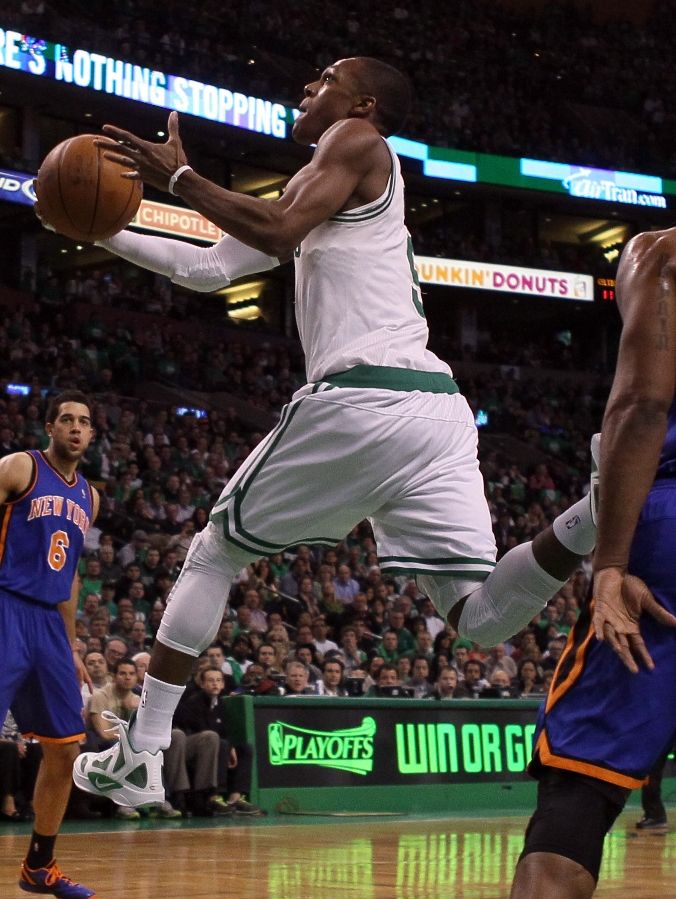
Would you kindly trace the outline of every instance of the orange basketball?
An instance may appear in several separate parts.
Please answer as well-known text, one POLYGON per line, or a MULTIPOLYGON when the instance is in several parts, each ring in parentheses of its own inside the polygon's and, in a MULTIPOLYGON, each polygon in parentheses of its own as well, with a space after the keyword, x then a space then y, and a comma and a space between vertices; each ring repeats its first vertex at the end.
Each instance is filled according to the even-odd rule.
POLYGON ((97 135, 85 134, 64 141, 52 149, 41 165, 34 185, 42 219, 58 232, 78 241, 92 242, 110 237, 124 228, 136 214, 142 198, 142 185, 140 181, 127 179, 121 176, 125 168, 103 157, 103 149, 94 143, 97 135))

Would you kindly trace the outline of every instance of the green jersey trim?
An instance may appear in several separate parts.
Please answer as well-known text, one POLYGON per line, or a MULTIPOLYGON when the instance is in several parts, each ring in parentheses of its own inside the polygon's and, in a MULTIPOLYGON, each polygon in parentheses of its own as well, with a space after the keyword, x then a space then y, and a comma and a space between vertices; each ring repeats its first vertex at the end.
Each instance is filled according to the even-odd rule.
POLYGON ((441 394, 454 394, 460 391, 453 378, 448 373, 423 371, 384 366, 357 365, 347 371, 331 374, 323 378, 323 382, 339 387, 370 388, 409 392, 416 391, 441 394))

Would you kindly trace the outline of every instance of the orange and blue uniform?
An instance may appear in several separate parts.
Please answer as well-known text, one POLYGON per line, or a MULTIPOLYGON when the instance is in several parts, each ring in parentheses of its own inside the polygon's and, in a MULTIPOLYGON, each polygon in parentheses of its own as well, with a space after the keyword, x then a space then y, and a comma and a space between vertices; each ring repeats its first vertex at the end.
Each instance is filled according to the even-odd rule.
MULTIPOLYGON (((656 760, 673 745, 676 734, 676 630, 661 625, 648 615, 641 617, 640 631, 655 665, 653 672, 642 666, 637 674, 631 674, 607 643, 596 640, 591 625, 591 606, 583 610, 569 638, 555 673, 548 696, 539 714, 532 771, 537 777, 539 764, 584 774, 626 789, 635 789, 644 783, 656 760)), ((676 402, 670 408, 667 436, 662 451, 656 479, 643 506, 632 544, 628 571, 644 580, 659 602, 669 611, 676 614, 676 402)))
POLYGON ((92 492, 86 480, 76 473, 71 484, 53 467, 44 453, 30 450, 33 466, 31 482, 20 496, 8 500, 0 510, 0 687, 0 723, 10 707, 22 734, 48 741, 76 741, 83 735, 82 704, 70 645, 58 604, 68 599, 92 513, 92 492))

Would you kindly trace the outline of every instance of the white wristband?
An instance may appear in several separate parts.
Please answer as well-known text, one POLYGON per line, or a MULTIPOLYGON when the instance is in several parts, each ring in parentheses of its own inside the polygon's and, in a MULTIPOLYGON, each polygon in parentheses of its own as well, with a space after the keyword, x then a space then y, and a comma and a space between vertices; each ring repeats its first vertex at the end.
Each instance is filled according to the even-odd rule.
POLYGON ((186 164, 179 167, 174 173, 171 177, 169 181, 168 190, 170 194, 175 195, 174 188, 178 179, 184 172, 189 171, 193 171, 192 167, 186 164))

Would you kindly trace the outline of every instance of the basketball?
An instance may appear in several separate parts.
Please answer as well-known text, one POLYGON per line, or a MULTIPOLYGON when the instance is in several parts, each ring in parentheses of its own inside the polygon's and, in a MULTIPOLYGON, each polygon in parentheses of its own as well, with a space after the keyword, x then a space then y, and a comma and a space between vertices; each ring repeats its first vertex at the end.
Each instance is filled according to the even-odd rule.
POLYGON ((59 233, 79 241, 92 242, 110 237, 124 228, 136 214, 142 198, 142 182, 121 177, 124 170, 120 165, 105 158, 103 149, 94 143, 98 135, 84 134, 65 140, 52 149, 41 165, 35 181, 35 189, 42 219, 59 233))

